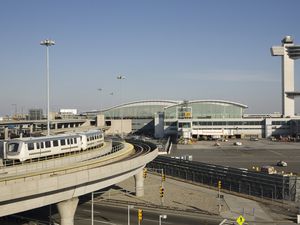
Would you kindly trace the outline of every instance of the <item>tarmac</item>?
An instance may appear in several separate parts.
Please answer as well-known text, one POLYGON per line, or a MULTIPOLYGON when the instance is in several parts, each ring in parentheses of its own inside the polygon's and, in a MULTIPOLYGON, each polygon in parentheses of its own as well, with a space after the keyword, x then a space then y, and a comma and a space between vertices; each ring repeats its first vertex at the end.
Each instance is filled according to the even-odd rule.
POLYGON ((264 203, 242 197, 228 193, 224 193, 221 188, 220 195, 224 198, 218 198, 218 190, 190 183, 185 182, 167 177, 163 183, 160 175, 148 174, 145 180, 145 196, 137 198, 134 194, 134 178, 131 178, 116 185, 98 197, 105 201, 131 205, 139 205, 144 207, 148 207, 165 209, 169 209, 180 212, 192 213, 200 215, 209 215, 212 217, 220 217, 228 220, 226 224, 238 224, 236 221, 238 217, 242 216, 245 220, 244 224, 252 224, 259 225, 266 224, 283 225, 294 224, 296 219, 295 209, 293 205, 287 205, 284 203, 274 203, 270 202, 264 203), (164 195, 163 200, 160 196, 160 186, 164 185, 164 195))

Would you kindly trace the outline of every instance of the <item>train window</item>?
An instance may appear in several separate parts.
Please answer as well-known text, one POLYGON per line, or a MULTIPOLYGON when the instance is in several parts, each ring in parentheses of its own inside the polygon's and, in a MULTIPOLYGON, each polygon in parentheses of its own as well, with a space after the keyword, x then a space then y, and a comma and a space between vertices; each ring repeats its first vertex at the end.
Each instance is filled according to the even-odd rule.
POLYGON ((41 148, 44 148, 44 142, 39 143, 41 144, 41 148))
POLYGON ((74 143, 77 144, 77 140, 78 139, 74 138, 74 143))
POLYGON ((60 140, 61 147, 62 146, 66 144, 66 143, 65 139, 64 139, 60 140))
POLYGON ((40 143, 36 143, 36 149, 40 149, 40 143))
POLYGON ((34 143, 29 143, 27 144, 28 150, 34 150, 34 143))
POLYGON ((58 142, 58 140, 53 140, 53 146, 56 147, 59 145, 58 142))
POLYGON ((70 139, 67 139, 67 144, 70 145, 70 139))
POLYGON ((73 144, 73 139, 70 139, 70 143, 73 144))
POLYGON ((18 152, 19 144, 17 143, 9 143, 8 146, 8 152, 18 152))
POLYGON ((50 141, 46 141, 45 143, 45 147, 48 148, 52 147, 51 146, 51 142, 50 141))

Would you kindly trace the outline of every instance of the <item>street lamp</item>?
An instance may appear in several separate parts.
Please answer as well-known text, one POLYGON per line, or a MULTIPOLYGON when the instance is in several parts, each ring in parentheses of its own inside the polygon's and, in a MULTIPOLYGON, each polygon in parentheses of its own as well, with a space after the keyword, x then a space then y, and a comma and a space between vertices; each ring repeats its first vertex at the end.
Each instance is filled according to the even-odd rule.
POLYGON ((128 225, 130 225, 130 209, 133 209, 135 207, 132 205, 128 205, 128 225))
POLYGON ((167 219, 167 215, 159 215, 159 225, 161 225, 161 219, 167 219))
POLYGON ((94 192, 92 192, 91 195, 91 202, 92 200, 91 207, 91 225, 94 225, 94 192))
POLYGON ((55 45, 55 41, 48 39, 45 40, 40 42, 40 45, 46 46, 46 64, 47 82, 47 134, 49 137, 50 133, 50 105, 49 94, 50 90, 49 85, 49 46, 55 45))
POLYGON ((96 89, 100 92, 100 103, 99 107, 100 107, 99 111, 101 114, 101 96, 102 88, 101 88, 96 89))
MULTIPOLYGON (((120 80, 120 100, 122 104, 122 80, 126 79, 124 78, 126 77, 121 75, 116 77, 118 78, 116 79, 120 80)), ((123 140, 123 111, 121 107, 120 111, 121 117, 121 137, 123 140)))
POLYGON ((11 104, 14 108, 14 117, 18 116, 17 115, 17 104, 11 104))

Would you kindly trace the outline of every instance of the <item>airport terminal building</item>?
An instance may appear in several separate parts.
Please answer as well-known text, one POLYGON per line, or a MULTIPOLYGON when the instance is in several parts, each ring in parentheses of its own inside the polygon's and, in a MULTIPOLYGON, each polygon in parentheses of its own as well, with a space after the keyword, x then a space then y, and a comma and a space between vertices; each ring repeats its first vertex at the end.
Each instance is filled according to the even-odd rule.
POLYGON ((162 100, 154 101, 139 101, 121 105, 99 112, 97 112, 104 115, 104 119, 108 122, 118 119, 127 119, 131 120, 132 132, 137 133, 151 134, 158 138, 169 136, 188 138, 215 138, 228 137, 245 138, 249 137, 262 138, 285 136, 289 136, 298 137, 300 133, 300 117, 295 116, 295 98, 300 95, 300 91, 295 91, 294 78, 294 61, 300 58, 300 45, 294 45, 292 36, 285 36, 281 42, 281 46, 273 46, 271 49, 272 56, 278 56, 282 58, 281 62, 282 80, 282 114, 259 114, 255 115, 245 114, 246 105, 234 102, 221 100, 166 101, 162 100))
POLYGON ((159 138, 170 136, 178 138, 195 138, 199 139, 204 138, 220 138, 224 137, 229 138, 233 137, 240 138, 248 138, 252 137, 263 138, 267 138, 273 136, 298 136, 300 121, 297 117, 283 117, 279 114, 259 115, 251 115, 243 113, 248 106, 239 103, 220 100, 171 101, 165 100, 149 100, 145 101, 138 101, 120 105, 96 113, 104 114, 105 123, 109 126, 115 120, 122 120, 127 122, 123 122, 123 132, 131 130, 132 133, 150 135, 159 138), (131 125, 131 129, 125 127, 131 125))

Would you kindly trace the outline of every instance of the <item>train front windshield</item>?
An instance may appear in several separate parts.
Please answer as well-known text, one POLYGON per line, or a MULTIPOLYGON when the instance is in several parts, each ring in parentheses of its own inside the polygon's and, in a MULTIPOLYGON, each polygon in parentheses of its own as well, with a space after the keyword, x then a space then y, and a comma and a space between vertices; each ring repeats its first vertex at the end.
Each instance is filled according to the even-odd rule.
POLYGON ((7 152, 10 153, 17 153, 19 148, 19 143, 9 143, 8 146, 7 152))

